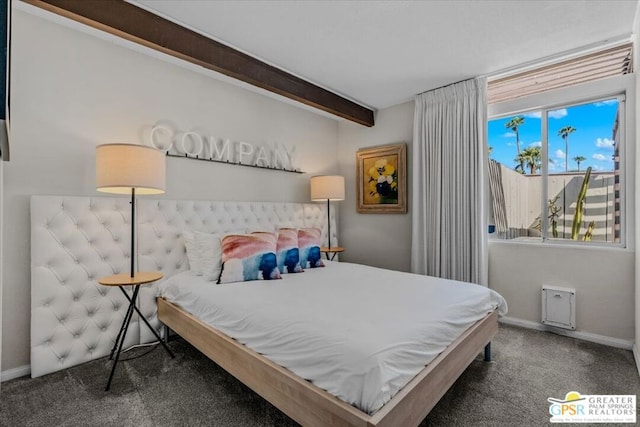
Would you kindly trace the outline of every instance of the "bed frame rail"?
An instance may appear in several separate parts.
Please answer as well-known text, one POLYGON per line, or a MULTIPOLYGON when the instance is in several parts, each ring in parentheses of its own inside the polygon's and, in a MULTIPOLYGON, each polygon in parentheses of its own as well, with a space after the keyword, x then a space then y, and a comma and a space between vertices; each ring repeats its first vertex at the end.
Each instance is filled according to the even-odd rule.
POLYGON ((380 410, 371 416, 346 403, 234 340, 162 298, 158 298, 158 312, 160 320, 228 372, 293 419, 304 426, 316 427, 335 426, 417 426, 467 367, 491 340, 498 330, 497 312, 492 312, 472 326, 419 373, 380 410))

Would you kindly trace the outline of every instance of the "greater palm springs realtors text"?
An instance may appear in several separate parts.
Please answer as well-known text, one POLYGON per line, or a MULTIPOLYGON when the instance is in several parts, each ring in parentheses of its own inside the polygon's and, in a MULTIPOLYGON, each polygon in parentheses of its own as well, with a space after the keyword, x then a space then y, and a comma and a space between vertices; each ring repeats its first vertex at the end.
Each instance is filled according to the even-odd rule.
POLYGON ((154 125, 149 135, 150 145, 170 155, 177 156, 202 159, 233 164, 247 165, 264 168, 292 171, 299 171, 294 164, 295 147, 288 147, 283 144, 272 144, 256 145, 240 141, 234 141, 210 135, 203 135, 196 132, 175 130, 166 125, 154 125))

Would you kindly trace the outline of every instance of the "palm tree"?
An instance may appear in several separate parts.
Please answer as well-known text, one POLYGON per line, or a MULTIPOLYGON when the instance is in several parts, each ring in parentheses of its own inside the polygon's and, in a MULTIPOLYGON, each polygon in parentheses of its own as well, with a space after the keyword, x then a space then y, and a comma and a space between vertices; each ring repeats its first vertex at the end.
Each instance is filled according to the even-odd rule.
POLYGON ((587 159, 583 156, 576 156, 572 159, 577 163, 578 169, 578 173, 580 170, 580 163, 587 159))
POLYGON ((524 168, 525 167, 525 163, 526 161, 524 157, 524 153, 520 153, 514 158, 514 162, 516 162, 516 165, 513 170, 521 174, 525 174, 526 172, 524 168))
POLYGON ((530 174, 533 175, 541 168, 542 162, 541 147, 535 146, 532 147, 528 147, 523 151, 522 156, 530 170, 530 174))
POLYGON ((565 172, 569 171, 568 170, 568 157, 569 159, 568 150, 568 140, 569 134, 570 134, 576 131, 576 129, 571 126, 566 126, 559 130, 558 135, 562 137, 562 138, 565 142, 565 172))
POLYGON ((505 127, 512 130, 515 134, 516 138, 517 153, 519 154, 521 153, 519 135, 518 128, 524 124, 524 117, 522 116, 516 116, 512 118, 506 123, 505 122, 505 127))
POLYGON ((518 128, 524 124, 524 116, 515 116, 505 123, 505 128, 511 129, 515 133, 516 139, 517 154, 516 161, 519 162, 519 167, 522 174, 524 171, 524 163, 520 157, 521 153, 520 144, 519 133, 518 128))
POLYGON ((535 146, 531 147, 528 147, 517 156, 514 160, 518 164, 515 168, 515 170, 523 174, 525 173, 524 166, 526 164, 530 171, 530 175, 536 174, 537 170, 541 169, 542 163, 541 147, 535 146))

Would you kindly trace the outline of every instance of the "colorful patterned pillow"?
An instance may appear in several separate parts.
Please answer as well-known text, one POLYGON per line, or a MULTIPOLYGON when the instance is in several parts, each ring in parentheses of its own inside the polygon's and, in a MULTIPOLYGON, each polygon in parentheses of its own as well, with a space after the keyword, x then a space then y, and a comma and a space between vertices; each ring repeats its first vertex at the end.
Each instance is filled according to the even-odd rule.
POLYGON ((281 278, 277 265, 276 253, 277 241, 277 233, 256 232, 248 235, 230 235, 224 236, 221 243, 222 249, 222 270, 218 284, 255 280, 268 280, 281 278))
POLYGON ((282 273, 296 273, 303 272, 300 262, 298 243, 298 230, 293 228, 280 228, 278 234, 277 246, 276 250, 278 270, 282 273))
POLYGON ((298 240, 300 255, 300 263, 303 268, 309 268, 324 267, 321 257, 320 247, 321 237, 321 230, 318 228, 303 228, 298 230, 298 240))

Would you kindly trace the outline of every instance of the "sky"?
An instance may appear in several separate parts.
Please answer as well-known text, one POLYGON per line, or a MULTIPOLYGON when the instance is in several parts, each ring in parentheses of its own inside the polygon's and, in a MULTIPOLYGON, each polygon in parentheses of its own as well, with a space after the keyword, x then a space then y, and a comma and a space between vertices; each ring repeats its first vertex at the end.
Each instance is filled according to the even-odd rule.
MULTIPOLYGON (((566 150, 564 140, 558 135, 558 131, 565 126, 571 126, 577 130, 569 135, 568 160, 568 171, 578 171, 577 163, 572 159, 578 155, 587 158, 580 163, 580 171, 584 170, 590 165, 594 171, 612 171, 614 167, 612 157, 614 150, 614 144, 612 132, 618 106, 618 101, 614 98, 607 100, 574 106, 548 112, 549 146, 549 173, 560 173, 565 171, 566 150)), ((513 169, 517 163, 513 160, 517 157, 516 137, 514 132, 510 129, 505 128, 505 124, 514 116, 510 116, 490 121, 488 125, 488 135, 489 145, 492 149, 491 158, 513 169)), ((522 114, 525 123, 518 128, 519 134, 521 151, 530 146, 541 146, 541 112, 532 112, 522 114)), ((531 173, 527 167, 527 173, 531 173)))

